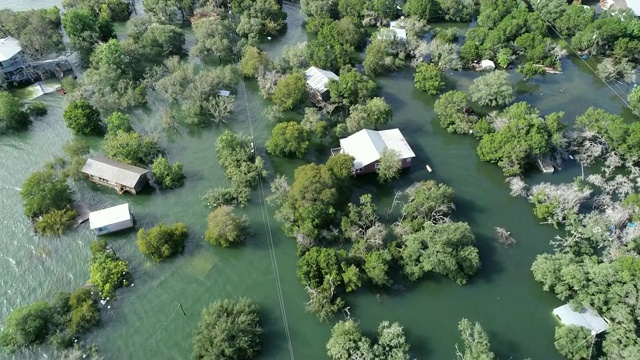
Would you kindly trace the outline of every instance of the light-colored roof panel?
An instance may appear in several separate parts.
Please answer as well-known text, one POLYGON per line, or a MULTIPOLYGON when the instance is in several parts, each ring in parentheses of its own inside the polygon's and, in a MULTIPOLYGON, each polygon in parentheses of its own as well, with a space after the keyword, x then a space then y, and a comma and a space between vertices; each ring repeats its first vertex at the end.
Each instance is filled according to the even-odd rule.
POLYGON ((330 79, 336 80, 340 79, 336 74, 330 71, 320 69, 314 66, 313 66, 306 70, 305 74, 308 85, 313 89, 317 91, 322 94, 328 90, 326 86, 330 79))
POLYGON ((101 227, 119 223, 123 221, 132 219, 129 204, 123 204, 108 208, 93 212, 92 211, 89 215, 90 228, 93 230, 101 227))
POLYGON ((129 187, 133 188, 141 177, 148 173, 149 170, 130 165, 103 157, 96 157, 87 160, 81 171, 86 174, 102 178, 129 187))
POLYGON ((416 157, 414 153, 402 135, 399 129, 394 129, 377 131, 366 129, 361 130, 344 139, 340 139, 340 145, 343 152, 352 156, 355 158, 354 163, 354 168, 360 168, 379 160, 384 150, 388 148, 398 151, 403 159, 416 157))
POLYGON ((588 308, 584 308, 579 312, 574 311, 568 303, 553 310, 553 314, 559 317, 560 321, 565 325, 575 325, 584 327, 590 330, 594 334, 598 334, 606 330, 610 325, 599 315, 593 310, 588 308))
POLYGON ((14 38, 9 36, 0 40, 0 61, 5 61, 10 59, 17 54, 22 50, 18 40, 14 38))

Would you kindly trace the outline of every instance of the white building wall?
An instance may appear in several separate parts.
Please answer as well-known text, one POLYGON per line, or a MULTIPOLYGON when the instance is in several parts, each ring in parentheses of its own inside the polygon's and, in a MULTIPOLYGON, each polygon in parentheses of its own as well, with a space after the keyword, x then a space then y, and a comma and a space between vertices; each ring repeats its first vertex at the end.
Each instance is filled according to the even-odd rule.
POLYGON ((97 235, 101 235, 133 227, 134 226, 132 217, 131 219, 126 220, 112 224, 103 226, 96 229, 92 229, 96 232, 97 235))

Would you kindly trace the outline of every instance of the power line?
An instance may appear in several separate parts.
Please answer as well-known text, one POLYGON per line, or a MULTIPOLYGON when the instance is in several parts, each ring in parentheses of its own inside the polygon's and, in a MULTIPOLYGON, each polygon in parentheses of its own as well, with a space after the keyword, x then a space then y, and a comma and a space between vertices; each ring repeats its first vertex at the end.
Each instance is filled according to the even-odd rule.
MULTIPOLYGON (((285 308, 280 278, 278 269, 271 227, 267 207, 264 186, 260 174, 258 174, 260 205, 267 235, 267 241, 269 248, 270 257, 275 278, 276 286, 285 332, 287 337, 288 347, 291 359, 295 360, 293 349, 285 308)), ((245 106, 249 123, 252 142, 254 139, 254 134, 252 124, 251 114, 248 103, 247 90, 243 79, 242 84, 245 106)), ((255 153, 255 143, 252 144, 254 153, 255 153)))

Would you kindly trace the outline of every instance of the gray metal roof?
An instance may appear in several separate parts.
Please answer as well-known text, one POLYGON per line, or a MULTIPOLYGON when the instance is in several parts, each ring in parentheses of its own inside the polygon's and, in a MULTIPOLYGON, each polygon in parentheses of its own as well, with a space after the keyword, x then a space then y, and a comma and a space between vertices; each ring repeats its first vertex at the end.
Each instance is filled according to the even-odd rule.
POLYGON ((594 334, 598 334, 606 330, 610 325, 599 315, 593 310, 588 308, 584 308, 579 312, 574 311, 568 303, 553 310, 553 314, 557 316, 564 325, 575 325, 584 327, 590 330, 594 334))
POLYGON ((92 159, 88 159, 81 171, 86 174, 101 178, 129 187, 134 188, 139 179, 144 175, 150 172, 149 170, 141 168, 103 157, 95 157, 92 159))
POLYGON ((0 61, 5 61, 10 59, 17 54, 22 50, 18 40, 10 36, 0 40, 0 61))
POLYGON ((321 94, 328 90, 326 86, 330 79, 338 80, 339 78, 336 74, 330 71, 320 69, 314 66, 313 66, 306 70, 305 74, 308 85, 313 89, 317 91, 321 94))

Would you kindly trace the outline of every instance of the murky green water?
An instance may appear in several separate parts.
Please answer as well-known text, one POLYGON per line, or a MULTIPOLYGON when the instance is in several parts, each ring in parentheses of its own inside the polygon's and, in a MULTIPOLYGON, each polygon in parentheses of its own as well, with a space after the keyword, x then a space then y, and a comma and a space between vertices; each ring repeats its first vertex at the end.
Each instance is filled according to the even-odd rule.
MULTIPOLYGON (((120 256, 130 262, 135 285, 118 293, 118 300, 102 312, 103 326, 87 338, 99 344, 105 359, 187 359, 190 353, 192 336, 202 308, 214 300, 227 297, 251 296, 262 306, 266 339, 261 359, 288 359, 289 353, 267 240, 270 228, 273 239, 293 351, 297 359, 323 359, 331 324, 318 322, 314 316, 304 311, 306 296, 295 275, 296 254, 293 240, 284 237, 269 211, 269 225, 265 222, 256 191, 252 204, 245 209, 254 232, 243 248, 223 250, 202 242, 207 212, 199 198, 208 188, 228 184, 215 157, 215 138, 226 128, 250 134, 249 117, 260 153, 273 125, 260 115, 268 103, 259 97, 255 83, 248 82, 246 99, 243 85, 239 86, 237 109, 229 125, 202 130, 182 129, 180 135, 167 137, 163 132, 157 114, 152 110, 134 112, 134 128, 163 138, 170 160, 183 162, 187 180, 185 187, 173 191, 118 196, 115 192, 83 181, 74 185, 77 197, 92 210, 129 201, 139 226, 152 226, 159 222, 185 222, 191 234, 184 254, 159 265, 144 258, 135 247, 135 231, 106 237, 120 256), (181 303, 187 316, 178 309, 181 303)), ((468 285, 460 286, 436 276, 377 295, 371 288, 346 297, 351 312, 369 333, 383 320, 399 321, 405 327, 416 358, 452 359, 458 336, 456 326, 462 316, 481 322, 490 335, 493 348, 500 358, 558 359, 553 346, 553 329, 556 323, 550 311, 561 303, 532 280, 529 268, 536 254, 549 250, 548 242, 556 233, 549 227, 538 224, 525 200, 510 197, 499 167, 477 161, 474 138, 445 134, 432 113, 434 98, 414 90, 410 68, 379 81, 383 95, 394 107, 394 120, 389 126, 401 128, 419 158, 411 171, 389 186, 380 187, 366 177, 358 181, 360 192, 371 192, 384 208, 390 204, 394 188, 403 189, 415 181, 434 179, 454 187, 457 195, 457 217, 470 223, 479 241, 483 269, 468 285), (519 242, 514 248, 505 249, 495 243, 492 228, 498 226, 507 227, 519 242), (431 174, 425 170, 426 163, 434 169, 431 174)), ((34 235, 28 220, 23 216, 18 191, 25 178, 61 151, 62 145, 72 137, 61 118, 62 96, 50 95, 41 98, 49 107, 49 114, 23 134, 0 137, 0 273, 0 318, 4 318, 13 308, 84 284, 88 276, 89 243, 94 239, 85 226, 60 238, 42 238, 34 235)), ((616 113, 623 112, 622 103, 576 60, 565 60, 565 74, 538 78, 518 85, 518 100, 528 101, 545 113, 562 110, 568 123, 590 106, 599 106, 616 113)), ((288 7, 290 26, 286 36, 267 45, 273 57, 287 44, 305 40, 296 8, 288 7)), ((551 175, 532 174, 527 181, 566 181, 579 174, 579 167, 569 164, 562 172, 551 175)), ((267 163, 271 172, 290 174, 302 162, 271 158, 267 163)), ((460 90, 466 90, 476 74, 464 72, 447 75, 460 90)), ((18 8, 41 5, 42 1, 4 1, 0 5, 18 8)), ((44 349, 16 355, 14 359, 42 358, 44 349)), ((99 140, 94 138, 95 150, 99 149, 99 140)), ((152 99, 150 108, 159 108, 152 99)), ((55 0, 42 6, 57 4, 55 0)))

